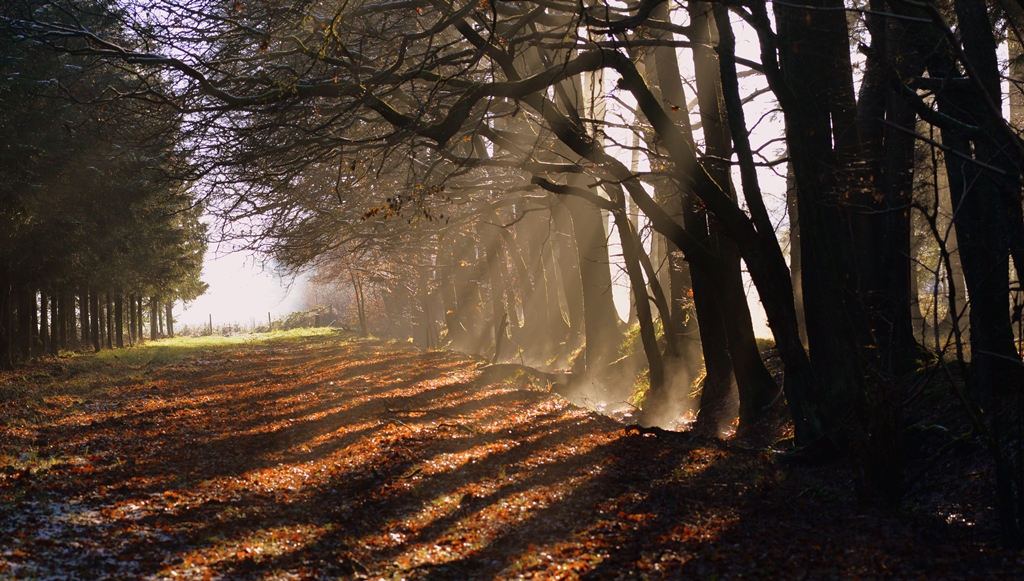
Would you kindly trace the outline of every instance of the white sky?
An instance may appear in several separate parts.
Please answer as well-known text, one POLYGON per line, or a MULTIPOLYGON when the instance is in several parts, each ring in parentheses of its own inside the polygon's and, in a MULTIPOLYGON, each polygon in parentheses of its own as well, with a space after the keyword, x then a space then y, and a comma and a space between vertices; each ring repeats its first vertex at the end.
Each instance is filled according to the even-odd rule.
POLYGON ((212 244, 204 260, 202 280, 210 286, 208 292, 191 303, 187 309, 183 309, 180 301, 174 308, 176 324, 194 326, 207 324, 211 315, 214 327, 237 323, 246 327, 266 323, 268 311, 275 321, 300 308, 304 284, 301 278, 288 287, 289 280, 283 280, 269 269, 265 270, 244 252, 219 253, 212 244))

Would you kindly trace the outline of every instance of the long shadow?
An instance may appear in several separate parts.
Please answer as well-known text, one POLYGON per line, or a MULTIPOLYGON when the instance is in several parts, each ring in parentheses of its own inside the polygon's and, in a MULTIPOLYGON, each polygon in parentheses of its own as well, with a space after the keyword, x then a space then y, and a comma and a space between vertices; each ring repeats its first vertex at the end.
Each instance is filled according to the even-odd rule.
MULTIPOLYGON (((765 540, 775 520, 797 528, 800 520, 760 508, 756 487, 744 480, 758 471, 759 456, 699 455, 696 445, 615 434, 621 427, 606 418, 582 415, 567 407, 547 406, 551 396, 447 377, 457 368, 471 378, 467 360, 443 354, 398 353, 394 365, 375 360, 377 347, 362 344, 342 349, 318 348, 274 352, 275 378, 302 374, 301 384, 272 385, 257 395, 242 389, 261 379, 261 364, 241 358, 233 374, 234 357, 213 375, 167 378, 176 385, 201 378, 189 393, 169 387, 167 407, 132 411, 66 432, 77 441, 97 443, 119 430, 126 436, 93 451, 157 449, 158 455, 119 467, 104 455, 94 471, 69 475, 56 468, 54 477, 40 481, 40 493, 69 496, 85 487, 107 486, 110 492, 86 497, 89 506, 145 505, 145 511, 116 513, 106 529, 92 531, 114 546, 113 556, 139 557, 137 576, 162 575, 176 563, 160 560, 168 554, 183 561, 230 546, 244 547, 267 534, 297 535, 291 544, 262 555, 243 549, 216 557, 216 572, 233 579, 261 578, 270 570, 312 569, 322 576, 401 576, 432 579, 555 576, 557 566, 580 564, 574 574, 596 579, 645 574, 686 578, 768 576, 784 569, 785 536, 765 540), (293 485, 257 480, 262 470, 272 477, 314 465, 323 472, 293 485), (414 551, 437 545, 450 553, 446 557, 401 564, 414 551), (534 492, 548 499, 541 505, 514 505, 534 492), (571 448, 595 433, 607 438, 587 448, 571 448), (763 544, 765 557, 749 555, 751 540, 763 544), (261 409, 261 397, 283 402, 261 409), (477 534, 460 548, 458 535, 477 534), (546 561, 537 557, 539 546, 551 557, 546 561), (78 482, 73 486, 61 482, 71 476, 78 482)), ((813 545, 813 527, 795 537, 813 545)))
MULTIPOLYGON (((327 522, 343 523, 346 535, 374 533, 382 525, 375 516, 385 516, 389 519, 402 520, 422 507, 429 499, 411 498, 408 492, 374 499, 375 490, 400 477, 414 462, 384 460, 371 470, 336 474, 332 484, 322 488, 309 498, 304 498, 295 503, 268 501, 258 514, 228 522, 211 517, 239 507, 253 506, 253 496, 222 504, 218 503, 211 508, 208 503, 193 510, 180 512, 171 519, 161 519, 151 524, 165 528, 172 526, 173 521, 201 522, 205 520, 211 522, 209 526, 190 527, 188 538, 175 541, 194 548, 211 544, 202 540, 231 530, 234 537, 266 527, 271 522, 308 518, 312 515, 327 522)), ((480 468, 461 478, 468 482, 480 477, 480 468)), ((484 475, 491 473, 490 469, 483 468, 484 475)), ((549 430, 559 426, 547 426, 549 430)), ((447 443, 444 439, 437 443, 447 443)), ((337 539, 329 541, 336 544, 337 539)))
MULTIPOLYGON (((356 420, 381 413, 384 408, 381 398, 404 386, 435 379, 445 374, 445 366, 436 365, 437 358, 451 361, 452 357, 432 357, 433 365, 426 371, 420 370, 400 385, 379 382, 381 387, 360 388, 365 401, 355 406, 351 405, 351 386, 340 385, 332 390, 331 396, 320 397, 300 408, 277 414, 258 413, 250 416, 240 412, 226 415, 231 426, 241 431, 257 431, 249 434, 226 436, 208 431, 196 431, 192 436, 193 442, 181 442, 181 430, 190 428, 189 424, 172 426, 175 431, 159 433, 145 444, 149 449, 181 447, 188 447, 197 459, 212 458, 220 461, 202 466, 210 477, 234 474, 240 469, 248 470, 268 466, 271 460, 259 463, 237 461, 247 455, 261 457, 284 451, 296 445, 331 433, 356 420), (304 421, 270 432, 259 429, 265 426, 322 413, 340 407, 344 409, 310 421, 304 421)), ((79 440, 94 453, 108 447, 117 446, 117 442, 103 442, 107 430, 145 434, 148 427, 159 426, 167 427, 167 418, 179 410, 172 404, 155 410, 120 415, 89 425, 67 430, 75 440, 79 440)), ((209 415, 220 410, 245 411, 258 403, 253 397, 227 397, 197 405, 190 402, 183 403, 179 409, 197 409, 209 415)), ((322 385, 318 383, 273 391, 264 396, 279 399, 322 391, 322 385)), ((301 459, 312 460, 348 445, 354 438, 348 437, 330 445, 313 448, 301 459)), ((415 402, 415 397, 387 398, 393 402, 415 402)), ((233 386, 220 382, 220 393, 230 393, 233 386)), ((424 404, 435 388, 422 388, 424 404)), ((355 377, 364 375, 361 368, 355 377)), ((233 385, 245 383, 243 378, 233 385)), ((412 352, 408 359, 416 359, 412 352)))
MULTIPOLYGON (((190 528, 189 538, 177 541, 193 547, 202 547, 204 538, 230 530, 236 537, 267 526, 271 522, 302 517, 309 518, 312 511, 318 519, 336 524, 348 536, 374 534, 387 527, 385 521, 400 522, 415 514, 435 497, 459 486, 492 475, 496 466, 513 465, 525 454, 519 447, 487 459, 492 465, 465 466, 457 470, 438 474, 422 484, 431 490, 431 498, 414 497, 410 491, 375 497, 376 490, 400 477, 414 462, 384 462, 372 471, 338 474, 332 484, 319 490, 313 496, 294 503, 270 503, 256 515, 230 522, 218 521, 208 527, 190 528)), ((586 455, 567 458, 543 467, 536 475, 502 488, 498 493, 481 497, 473 502, 481 509, 497 503, 518 491, 549 482, 575 465, 585 467, 600 459, 602 453, 594 451, 586 455)), ((329 547, 337 549, 342 539, 328 535, 303 551, 321 552, 329 547)), ((190 513, 179 513, 173 518, 190 520, 209 519, 212 515, 209 506, 203 506, 190 513)), ((425 539, 447 527, 450 519, 440 519, 425 529, 419 536, 425 539)), ((548 440, 557 441, 556 432, 565 427, 563 422, 556 422, 537 429, 547 431, 548 440)), ((225 511, 237 506, 252 506, 250 498, 213 507, 213 513, 225 511)), ((242 574, 256 563, 243 560, 232 572, 232 576, 242 574)), ((264 566, 283 567, 293 556, 279 560, 261 561, 264 566)), ((401 551, 401 546, 390 550, 384 549, 375 559, 387 559, 401 551)), ((542 450, 549 442, 541 439, 530 446, 542 450)), ((437 440, 435 444, 447 444, 447 440, 437 440)), ((166 527, 168 522, 153 523, 166 527)), ((411 538, 405 544, 420 540, 411 538)))

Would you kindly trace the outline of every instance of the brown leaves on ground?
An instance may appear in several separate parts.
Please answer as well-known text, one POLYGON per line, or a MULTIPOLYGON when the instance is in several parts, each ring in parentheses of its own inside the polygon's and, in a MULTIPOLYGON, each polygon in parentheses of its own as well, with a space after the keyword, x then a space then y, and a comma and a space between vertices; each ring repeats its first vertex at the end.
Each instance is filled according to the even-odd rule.
MULTIPOLYGON (((856 508, 844 488, 782 470, 766 453, 729 452, 717 446, 625 433, 622 425, 547 393, 479 379, 478 362, 462 355, 323 336, 301 340, 209 350, 174 364, 154 367, 135 380, 103 386, 94 399, 59 394, 0 403, 0 471, 0 577, 50 579, 307 579, 362 578, 410 579, 575 578, 1010 578, 1023 571, 1019 555, 997 551, 969 525, 931 515, 891 517, 856 508)), ((34 373, 29 368, 0 381, 24 381, 34 373)))

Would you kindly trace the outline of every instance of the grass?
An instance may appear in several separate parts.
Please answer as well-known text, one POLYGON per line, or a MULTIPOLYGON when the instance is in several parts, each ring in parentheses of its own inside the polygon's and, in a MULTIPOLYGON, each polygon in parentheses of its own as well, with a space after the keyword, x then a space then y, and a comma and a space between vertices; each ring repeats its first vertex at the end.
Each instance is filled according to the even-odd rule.
MULTIPOLYGON (((134 347, 102 351, 98 353, 80 352, 64 352, 59 356, 39 359, 28 365, 7 373, 0 373, 0 402, 23 402, 42 403, 55 396, 89 397, 102 394, 107 387, 129 381, 142 381, 144 373, 150 368, 174 363, 200 353, 210 353, 245 346, 283 342, 304 342, 340 334, 332 328, 316 328, 299 328, 283 331, 279 330, 261 333, 250 333, 226 336, 179 337, 150 341, 134 347)), ((356 338, 345 333, 345 340, 356 338)))

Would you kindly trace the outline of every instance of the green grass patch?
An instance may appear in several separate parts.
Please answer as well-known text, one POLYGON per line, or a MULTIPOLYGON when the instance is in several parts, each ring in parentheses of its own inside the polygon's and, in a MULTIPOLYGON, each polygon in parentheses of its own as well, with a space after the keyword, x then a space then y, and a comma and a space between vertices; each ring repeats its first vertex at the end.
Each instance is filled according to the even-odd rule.
POLYGON ((147 342, 139 346, 123 349, 101 351, 97 354, 83 355, 101 361, 118 361, 122 364, 130 366, 159 365, 179 361, 197 352, 277 342, 300 342, 339 334, 335 330, 325 327, 317 328, 299 328, 258 333, 250 333, 227 335, 213 335, 197 337, 178 337, 147 342))
POLYGON ((102 351, 98 353, 65 353, 58 357, 39 359, 24 367, 0 376, 0 402, 10 401, 41 402, 52 396, 100 397, 111 386, 127 381, 144 381, 143 375, 152 368, 175 363, 197 354, 257 345, 281 343, 298 344, 316 341, 332 336, 355 341, 355 335, 322 327, 318 328, 299 328, 283 331, 241 334, 226 336, 180 337, 150 341, 135 347, 102 351))

